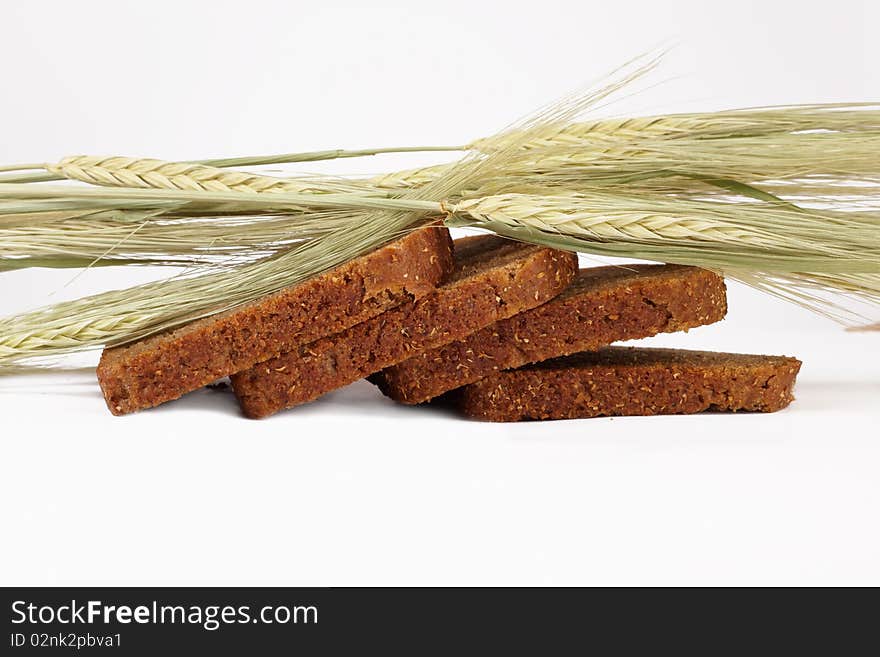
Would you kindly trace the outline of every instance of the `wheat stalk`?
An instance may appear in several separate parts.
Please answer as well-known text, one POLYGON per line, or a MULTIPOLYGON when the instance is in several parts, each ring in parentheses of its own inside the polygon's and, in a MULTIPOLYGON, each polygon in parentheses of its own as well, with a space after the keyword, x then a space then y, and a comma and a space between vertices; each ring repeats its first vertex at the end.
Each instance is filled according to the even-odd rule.
POLYGON ((266 193, 286 193, 317 194, 343 191, 353 187, 327 179, 312 179, 305 182, 191 163, 119 157, 72 156, 62 159, 58 164, 47 165, 47 170, 63 177, 96 185, 177 190, 225 192, 237 191, 255 194, 266 193))
MULTIPOLYGON (((255 263, 209 268, 197 273, 60 303, 0 320, 0 372, 17 372, 35 363, 39 364, 65 354, 134 340, 234 307, 299 282, 366 253, 424 223, 429 212, 439 213, 440 203, 421 199, 420 195, 442 197, 464 184, 475 168, 465 163, 458 169, 401 199, 372 198, 364 195, 317 194, 283 191, 269 194, 233 189, 222 190, 150 188, 99 189, 85 188, 48 190, 77 200, 94 198, 182 203, 184 208, 212 207, 222 203, 248 211, 259 209, 270 212, 315 204, 322 208, 357 209, 343 227, 329 225, 321 214, 311 216, 324 233, 255 263)), ((41 198, 28 184, 0 184, 0 197, 41 198)))
MULTIPOLYGON (((509 131, 495 137, 478 139, 463 147, 425 147, 322 152, 309 154, 214 160, 226 166, 314 159, 409 150, 452 150, 463 148, 487 153, 500 152, 515 143, 524 152, 519 159, 520 172, 533 172, 545 185, 588 181, 597 184, 622 182, 628 186, 644 181, 657 182, 656 172, 663 172, 661 185, 671 173, 683 174, 693 187, 695 171, 701 176, 734 177, 743 182, 766 181, 807 177, 818 173, 880 177, 880 161, 874 156, 880 143, 880 111, 860 104, 831 104, 694 114, 666 115, 565 124, 523 140, 523 131, 509 131)), ((358 183, 314 178, 304 182, 230 170, 204 164, 115 157, 74 156, 44 167, 57 176, 100 185, 194 190, 323 193, 341 192, 374 193, 378 190, 418 188, 447 174, 456 164, 438 165, 389 173, 358 183)))
MULTIPOLYGON (((447 224, 482 227, 517 239, 585 252, 699 265, 723 271, 766 290, 813 304, 812 292, 837 291, 873 302, 880 300, 877 216, 877 112, 858 106, 790 108, 578 124, 575 117, 638 75, 624 70, 614 82, 594 93, 568 99, 494 138, 475 142, 464 161, 365 181, 322 179, 292 180, 222 169, 226 166, 254 166, 260 158, 238 158, 217 162, 179 163, 123 158, 69 158, 41 173, 0 177, 0 226, 24 238, 26 217, 53 229, 68 223, 73 235, 85 214, 101 215, 108 242, 122 228, 134 232, 111 252, 117 257, 146 257, 152 248, 164 249, 156 258, 175 256, 160 243, 165 220, 175 220, 193 231, 181 248, 190 258, 211 252, 216 224, 197 224, 205 215, 222 213, 247 225, 261 215, 289 221, 291 231, 267 244, 247 245, 248 236, 240 235, 242 254, 282 247, 257 263, 203 267, 196 274, 64 303, 0 320, 0 367, 16 367, 32 359, 136 339, 251 300, 348 260, 420 225, 430 213, 448 212, 447 224), (44 186, 21 182, 32 175, 75 179, 88 185, 44 186), (156 213, 138 224, 134 210, 156 213), (116 220, 103 213, 123 212, 116 220)), ((79 255, 92 254, 108 244, 97 240, 79 255)), ((60 246, 56 234, 41 245, 60 246)), ((39 248, 29 252, 33 258, 47 257, 39 248)))
POLYGON ((839 213, 811 211, 780 205, 658 199, 644 196, 592 193, 549 196, 510 194, 463 200, 443 207, 458 218, 446 222, 453 225, 485 226, 502 233, 510 233, 519 238, 528 235, 531 242, 545 237, 563 248, 606 255, 619 255, 622 246, 635 258, 649 254, 656 260, 661 254, 664 261, 715 268, 735 268, 747 262, 752 270, 780 274, 810 270, 847 273, 880 273, 880 236, 875 222, 839 213))
MULTIPOLYGON (((810 131, 861 132, 880 129, 880 113, 872 103, 836 103, 744 109, 704 113, 691 113, 608 119, 563 125, 556 131, 522 144, 521 148, 530 149, 549 147, 581 145, 586 141, 622 140, 632 142, 666 140, 683 138, 713 140, 810 131)), ((502 149, 521 137, 515 130, 492 137, 479 139, 468 144, 468 148, 489 152, 502 149)))
POLYGON ((660 199, 597 194, 545 197, 511 194, 491 197, 470 199, 444 206, 453 216, 447 221, 448 225, 482 227, 512 238, 599 255, 635 258, 692 265, 712 269, 746 284, 799 304, 841 322, 870 321, 869 317, 841 302, 844 296, 875 311, 880 301, 880 223, 875 215, 806 210, 792 206, 660 199))
POLYGON ((133 340, 238 306, 254 298, 266 295, 350 260, 396 237, 419 222, 418 218, 406 213, 391 212, 373 216, 373 221, 359 222, 345 228, 332 231, 320 239, 308 240, 289 250, 252 264, 230 267, 219 267, 197 275, 188 275, 59 303, 20 315, 0 320, 0 371, 13 371, 36 359, 57 357, 65 354, 133 340))
MULTIPOLYGON (((875 155, 880 145, 880 112, 871 104, 822 104, 794 107, 763 108, 711 113, 697 113, 603 120, 562 125, 525 140, 522 131, 508 131, 498 136, 474 140, 466 148, 486 153, 498 152, 515 144, 523 153, 519 155, 520 171, 554 172, 559 180, 561 170, 569 182, 588 181, 596 184, 622 181, 631 188, 634 173, 671 172, 730 177, 746 182, 799 178, 832 172, 837 176, 880 176, 880 160, 875 155)), ((398 189, 419 186, 444 174, 453 164, 400 171, 372 178, 369 183, 381 188, 398 189)), ((697 179, 689 178, 691 187, 697 179)))
MULTIPOLYGON (((0 367, 15 367, 33 358, 133 340, 236 305, 294 283, 354 257, 424 222, 427 210, 448 212, 448 225, 481 227, 518 239, 596 254, 634 257, 709 267, 767 287, 782 279, 879 298, 880 263, 875 222, 827 212, 806 212, 796 208, 703 202, 682 204, 655 199, 611 194, 548 196, 510 194, 446 202, 399 198, 388 211, 356 216, 348 228, 336 230, 258 263, 116 291, 53 306, 0 321, 0 367), (398 211, 408 205, 416 214, 398 211)), ((461 180, 448 185, 457 188, 461 180)))
MULTIPOLYGON (((397 153, 459 151, 464 150, 466 146, 407 146, 349 150, 350 149, 335 149, 318 151, 213 159, 198 160, 189 163, 221 168, 262 166, 293 163, 310 162, 371 156, 383 154, 397 153)), ((29 163, 23 164, 0 166, 0 173, 13 172, 9 175, 0 175, 0 183, 48 182, 62 180, 65 176, 50 170, 59 163, 29 163)))
POLYGON ((298 241, 317 237, 351 225, 354 220, 349 212, 330 211, 298 217, 294 215, 244 216, 175 217, 156 210, 141 212, 131 211, 86 215, 5 228, 0 223, 0 270, 34 266, 49 267, 81 267, 142 264, 172 266, 186 266, 201 263, 240 261, 252 261, 287 248, 298 241), (100 215, 111 214, 111 219, 100 215))
POLYGON ((450 163, 428 166, 430 167, 414 168, 383 174, 367 179, 369 184, 380 189, 406 189, 420 187, 438 179, 447 174, 455 167, 456 163, 450 163))

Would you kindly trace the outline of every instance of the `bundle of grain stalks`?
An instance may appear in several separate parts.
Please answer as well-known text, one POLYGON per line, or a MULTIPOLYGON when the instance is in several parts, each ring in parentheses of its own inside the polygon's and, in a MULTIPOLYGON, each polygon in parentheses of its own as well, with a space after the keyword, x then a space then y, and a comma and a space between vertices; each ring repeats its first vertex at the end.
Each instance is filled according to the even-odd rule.
MULTIPOLYGON (((575 252, 631 258, 703 268, 807 306, 850 325, 877 329, 873 312, 880 301, 880 107, 864 103, 790 106, 620 119, 585 120, 583 115, 653 68, 658 61, 639 59, 615 71, 605 85, 560 101, 501 133, 462 145, 345 150, 185 162, 117 157, 70 156, 58 162, 0 167, 0 270, 33 267, 79 267, 137 265, 186 266, 185 272, 160 281, 91 296, 0 319, 0 371, 49 366, 62 354, 104 347, 123 349, 140 357, 158 345, 162 370, 189 381, 184 387, 133 379, 126 384, 125 399, 137 397, 131 386, 152 387, 156 404, 219 376, 235 373, 238 389, 247 378, 239 373, 332 335, 338 335, 414 303, 408 311, 430 334, 430 313, 423 308, 456 287, 490 265, 458 262, 440 240, 417 236, 438 231, 437 226, 478 228, 552 253, 575 252), (408 151, 462 151, 459 161, 362 179, 342 176, 276 177, 253 171, 255 167, 408 151), (234 362, 205 362, 198 375, 181 371, 172 359, 207 351, 200 335, 220 321, 233 333, 245 326, 253 346, 244 357, 237 337, 234 362), (269 307, 274 317, 294 299, 305 308, 319 298, 338 305, 336 314, 312 318, 290 315, 278 326, 269 326, 261 314, 269 307), (353 275, 362 284, 358 300, 345 287, 353 275), (419 244, 428 265, 411 255, 419 244), (364 269, 364 258, 373 259, 375 270, 364 269)), ((479 313, 486 321, 462 325, 442 321, 432 328, 457 341, 495 322, 510 321, 495 310, 479 313)), ((436 340, 415 346, 383 345, 385 367, 441 345, 436 340)), ((113 411, 124 412, 126 404, 107 397, 113 411)), ((376 374, 352 365, 350 375, 376 374)), ((544 352, 532 362, 564 354, 544 352)), ((607 341, 591 342, 584 349, 596 349, 607 341)), ((552 297, 537 290, 542 304, 552 297)), ((273 410, 288 404, 276 398, 273 410)))

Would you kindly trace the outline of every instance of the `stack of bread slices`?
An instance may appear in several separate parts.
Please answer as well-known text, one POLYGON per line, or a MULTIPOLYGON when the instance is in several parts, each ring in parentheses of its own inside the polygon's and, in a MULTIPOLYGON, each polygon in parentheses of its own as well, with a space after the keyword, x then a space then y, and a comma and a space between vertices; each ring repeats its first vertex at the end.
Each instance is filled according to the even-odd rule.
POLYGON ((438 399, 456 406, 467 416, 494 421, 505 421, 728 411, 775 411, 789 404, 800 361, 784 357, 609 346, 613 343, 693 328, 722 320, 727 308, 725 283, 716 273, 688 266, 640 264, 579 269, 575 254, 487 235, 452 240, 446 228, 432 226, 414 231, 380 249, 306 281, 246 305, 128 345, 105 349, 97 373, 109 410, 120 415, 156 406, 228 376, 245 416, 258 419, 309 401, 365 377, 391 398, 409 405, 438 399))

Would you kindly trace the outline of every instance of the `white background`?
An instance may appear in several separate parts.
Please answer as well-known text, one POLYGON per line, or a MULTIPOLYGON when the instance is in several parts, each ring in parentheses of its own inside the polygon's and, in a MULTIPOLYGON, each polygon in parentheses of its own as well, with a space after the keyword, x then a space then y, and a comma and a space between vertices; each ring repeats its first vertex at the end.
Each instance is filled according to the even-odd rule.
MULTIPOLYGON (((732 285, 729 319, 717 325, 648 341, 652 344, 795 355, 804 361, 795 404, 777 415, 628 418, 508 425, 473 423, 439 410, 397 407, 363 381, 302 408, 259 422, 242 420, 230 395, 203 391, 155 410, 120 419, 109 416, 92 372, 0 379, 0 584, 162 585, 519 584, 880 584, 879 334, 854 334, 798 308, 732 285)), ((117 154, 187 159, 344 147, 461 142, 492 132, 663 41, 678 44, 653 79, 662 84, 610 108, 614 113, 665 112, 802 102, 880 99, 878 12, 869 2, 461 2, 192 2, 152 2, 5 3, 3 13, 0 163, 50 161, 72 153, 117 154)), ((70 284, 72 272, 27 271, 0 275, 0 315, 75 295, 146 280, 159 271, 91 271, 70 284)), ((403 156, 343 162, 310 170, 375 172, 433 162, 430 157, 403 156)))

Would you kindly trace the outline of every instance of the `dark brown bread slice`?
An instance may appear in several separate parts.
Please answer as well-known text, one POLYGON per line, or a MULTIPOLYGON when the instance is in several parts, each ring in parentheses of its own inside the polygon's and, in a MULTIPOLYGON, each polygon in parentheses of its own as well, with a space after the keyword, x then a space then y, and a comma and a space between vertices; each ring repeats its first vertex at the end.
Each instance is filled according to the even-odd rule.
POLYGON ((577 352, 596 349, 617 341, 648 337, 658 333, 680 331, 721 320, 726 312, 726 290, 723 278, 707 270, 679 265, 630 265, 581 269, 572 285, 555 299, 539 307, 499 322, 456 342, 425 352, 371 377, 387 396, 408 404, 421 403, 448 391, 476 381, 494 372, 577 352))
POLYGON ((447 228, 429 227, 411 233, 383 247, 325 273, 240 307, 131 344, 105 350, 96 372, 110 412, 119 415, 151 407, 174 399, 221 378, 325 335, 338 332, 403 303, 431 292, 452 270, 451 240, 447 228))
POLYGON ((585 352, 495 374, 450 393, 450 397, 466 415, 481 419, 498 422, 619 416, 699 413, 703 411, 749 411, 774 412, 787 406, 793 399, 792 391, 801 363, 796 358, 664 349, 607 347, 595 352, 585 352))
POLYGON ((459 239, 454 242, 455 268, 449 281, 425 297, 402 305, 332 336, 325 337, 231 376, 234 390, 245 415, 252 418, 264 417, 280 410, 304 403, 403 360, 422 350, 439 346, 468 335, 494 322, 543 303, 563 291, 577 273, 577 257, 573 254, 486 235, 459 239))

